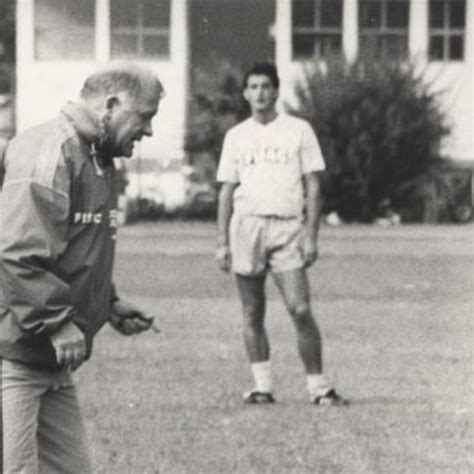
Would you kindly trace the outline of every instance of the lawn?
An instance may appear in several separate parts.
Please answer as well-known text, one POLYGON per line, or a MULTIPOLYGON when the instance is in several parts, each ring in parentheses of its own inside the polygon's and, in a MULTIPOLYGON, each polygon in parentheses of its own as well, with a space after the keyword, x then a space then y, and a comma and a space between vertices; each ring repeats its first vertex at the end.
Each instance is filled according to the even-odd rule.
POLYGON ((94 357, 77 374, 78 382, 97 473, 325 473, 422 474, 474 472, 473 447, 473 309, 474 267, 473 227, 400 227, 396 228, 358 227, 323 228, 320 243, 321 260, 310 271, 314 309, 324 337, 325 368, 339 390, 353 402, 348 408, 315 407, 308 404, 302 368, 296 352, 294 330, 270 279, 268 283, 268 329, 272 346, 277 402, 274 406, 244 406, 240 395, 252 385, 241 339, 240 308, 232 277, 221 274, 213 264, 214 228, 210 223, 164 223, 134 225, 120 230, 115 280, 122 296, 137 303, 154 315, 163 332, 126 338, 106 327, 96 339, 94 357))

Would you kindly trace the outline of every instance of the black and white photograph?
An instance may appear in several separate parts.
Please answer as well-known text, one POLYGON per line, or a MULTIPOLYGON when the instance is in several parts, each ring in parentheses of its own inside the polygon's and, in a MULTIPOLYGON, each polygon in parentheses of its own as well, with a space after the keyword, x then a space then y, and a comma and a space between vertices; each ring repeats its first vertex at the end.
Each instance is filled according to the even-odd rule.
POLYGON ((0 0, 0 473, 9 474, 467 474, 474 472, 474 0, 0 0))

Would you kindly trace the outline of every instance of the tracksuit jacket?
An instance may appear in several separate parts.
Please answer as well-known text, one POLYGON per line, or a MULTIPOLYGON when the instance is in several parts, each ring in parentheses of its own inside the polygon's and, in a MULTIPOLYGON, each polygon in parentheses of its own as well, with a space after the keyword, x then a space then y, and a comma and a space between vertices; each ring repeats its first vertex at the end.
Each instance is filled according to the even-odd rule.
POLYGON ((0 358, 20 361, 39 368, 57 369, 55 353, 49 336, 71 319, 85 334, 88 358, 91 354, 93 337, 109 318, 111 302, 115 296, 112 277, 117 220, 117 203, 118 181, 112 161, 105 167, 100 166, 94 145, 101 140, 101 126, 94 112, 85 105, 68 103, 58 118, 24 132, 9 143, 4 159, 5 176, 0 196, 0 358))

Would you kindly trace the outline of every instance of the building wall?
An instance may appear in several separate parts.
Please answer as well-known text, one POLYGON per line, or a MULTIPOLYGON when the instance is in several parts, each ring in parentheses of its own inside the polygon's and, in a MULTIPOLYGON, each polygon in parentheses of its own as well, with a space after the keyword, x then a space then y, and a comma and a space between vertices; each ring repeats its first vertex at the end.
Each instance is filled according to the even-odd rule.
MULTIPOLYGON (((110 59, 110 13, 108 0, 95 0, 95 50, 92 58, 68 60, 35 59, 35 0, 22 0, 17 3, 17 81, 16 128, 18 132, 56 116, 66 101, 77 99, 80 89, 85 78, 102 64, 107 63, 110 59)), ((187 0, 171 0, 170 37, 170 59, 153 61, 140 61, 145 65, 156 71, 164 84, 166 95, 160 106, 160 110, 153 123, 154 137, 145 138, 137 150, 141 157, 162 160, 183 159, 183 140, 186 109, 188 49, 187 38, 187 0)))
MULTIPOLYGON (((282 77, 282 97, 291 100, 293 86, 299 75, 300 65, 292 57, 292 0, 171 0, 171 21, 170 56, 168 60, 149 61, 145 63, 160 75, 167 92, 154 123, 155 136, 144 141, 137 151, 144 158, 171 160, 183 158, 183 146, 189 90, 190 58, 193 66, 207 66, 213 53, 241 64, 247 64, 259 59, 265 59, 274 54, 282 77), (275 42, 275 51, 271 38, 272 32, 275 42), (270 25, 274 16, 275 24, 270 25)), ((86 76, 100 65, 110 61, 109 0, 84 0, 95 2, 95 52, 93 58, 55 61, 35 59, 34 0, 17 1, 17 92, 16 123, 18 131, 53 117, 67 100, 75 99, 86 76)), ((442 102, 453 126, 452 136, 445 142, 446 153, 456 159, 474 159, 474 91, 473 65, 474 61, 474 1, 466 0, 467 8, 464 61, 454 62, 431 62, 427 61, 428 23, 428 0, 412 0, 410 4, 409 51, 427 70, 427 77, 436 78, 435 87, 446 90, 442 102)), ((358 54, 357 0, 342 0, 344 5, 342 48, 348 60, 354 60, 358 54)))

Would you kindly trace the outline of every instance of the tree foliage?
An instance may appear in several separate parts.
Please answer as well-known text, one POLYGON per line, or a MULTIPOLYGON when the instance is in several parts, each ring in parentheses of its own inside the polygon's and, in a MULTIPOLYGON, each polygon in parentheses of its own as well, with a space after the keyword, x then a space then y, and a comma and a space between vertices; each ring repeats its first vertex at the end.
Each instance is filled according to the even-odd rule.
POLYGON ((14 80, 13 75, 15 59, 15 16, 16 0, 0 0, 0 94, 3 94, 12 92, 14 80))
POLYGON ((192 81, 192 97, 189 109, 189 116, 185 148, 190 157, 191 163, 197 166, 207 167, 210 174, 215 174, 221 151, 224 137, 227 130, 248 116, 248 107, 242 96, 242 74, 240 69, 223 60, 215 59, 213 67, 205 70, 198 68, 194 70, 192 81))
MULTIPOLYGON (((450 131, 439 103, 439 96, 434 93, 424 74, 412 64, 388 62, 360 61, 350 65, 333 59, 324 65, 306 63, 301 81, 295 86, 296 102, 292 107, 287 103, 288 112, 308 120, 315 129, 321 144, 327 167, 322 179, 325 213, 335 211, 347 221, 372 221, 389 207, 403 216, 407 220, 423 220, 430 221, 449 220, 449 213, 455 211, 457 198, 468 184, 469 174, 452 168, 440 155, 441 141, 450 131)), ((206 181, 215 182, 215 174, 225 133, 231 127, 248 116, 248 107, 242 97, 241 69, 221 60, 215 60, 215 67, 205 70, 194 70, 193 98, 190 108, 186 146, 192 164, 203 170, 206 181)))
POLYGON ((423 177, 428 175, 438 168, 441 140, 449 131, 443 114, 438 104, 438 97, 433 93, 421 73, 417 73, 414 65, 391 62, 372 62, 360 60, 350 66, 336 59, 329 62, 323 70, 316 65, 306 64, 303 79, 296 87, 297 106, 291 107, 289 111, 306 119, 314 126, 321 144, 327 165, 323 181, 326 212, 335 211, 348 220, 370 221, 377 216, 383 203, 390 202, 396 210, 410 205, 410 194, 423 177))

